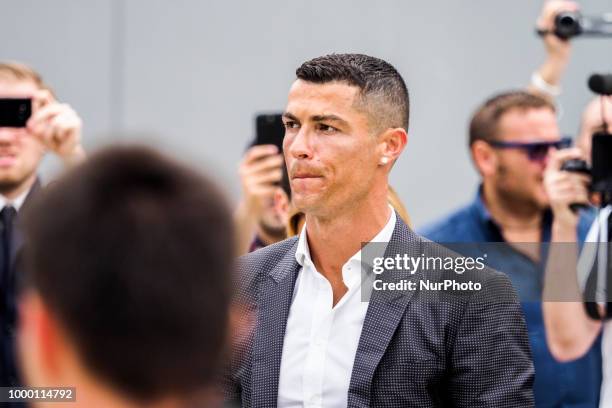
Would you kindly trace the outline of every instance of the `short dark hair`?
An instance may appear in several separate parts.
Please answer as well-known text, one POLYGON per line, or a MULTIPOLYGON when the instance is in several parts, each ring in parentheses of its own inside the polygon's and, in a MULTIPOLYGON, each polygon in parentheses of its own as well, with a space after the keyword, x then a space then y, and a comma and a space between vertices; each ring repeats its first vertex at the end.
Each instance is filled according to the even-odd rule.
POLYGON ((87 161, 41 192, 24 212, 25 243, 22 260, 26 275, 25 286, 35 290, 74 343, 84 364, 92 373, 133 398, 147 402, 166 395, 195 396, 214 383, 226 338, 233 253, 233 226, 226 201, 215 185, 192 170, 147 148, 126 146, 109 148, 94 155, 87 161))
POLYGON ((500 120, 503 115, 512 110, 519 110, 524 111, 534 109, 547 108, 554 112, 556 111, 554 104, 542 97, 525 91, 516 90, 500 93, 493 96, 480 105, 472 117, 469 127, 469 147, 478 140, 491 141, 498 139, 498 125, 500 120))
POLYGON ((306 81, 316 83, 324 83, 337 81, 344 82, 359 88, 361 92, 361 100, 373 120, 375 129, 383 129, 395 127, 401 127, 407 130, 409 125, 409 94, 404 80, 395 68, 384 60, 361 54, 330 54, 304 62, 296 71, 297 78, 306 81))

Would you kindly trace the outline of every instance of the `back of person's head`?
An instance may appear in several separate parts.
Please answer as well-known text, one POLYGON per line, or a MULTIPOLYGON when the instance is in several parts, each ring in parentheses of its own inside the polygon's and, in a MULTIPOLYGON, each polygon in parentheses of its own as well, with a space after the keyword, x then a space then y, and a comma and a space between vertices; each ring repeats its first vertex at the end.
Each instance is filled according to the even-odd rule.
POLYGON ((527 111, 533 109, 549 109, 555 113, 555 106, 548 100, 540 96, 524 91, 509 91, 494 95, 477 108, 471 119, 469 127, 469 146, 480 140, 487 142, 498 140, 499 134, 499 123, 502 117, 507 113, 514 110, 523 111, 527 111))
POLYGON ((32 341, 36 319, 28 318, 27 299, 35 298, 71 346, 86 373, 127 398, 145 404, 172 396, 188 399, 205 391, 215 379, 225 341, 233 250, 232 222, 226 202, 215 185, 195 172, 147 148, 135 147, 115 147, 100 152, 44 190, 24 212, 26 241, 23 257, 26 279, 22 304, 26 305, 21 345, 26 377, 32 382, 38 377, 41 381, 54 380, 40 376, 40 372, 63 363, 49 364, 31 359, 53 359, 34 349, 47 340, 32 341))
POLYGON ((409 119, 409 97, 406 85, 402 77, 392 65, 381 59, 361 54, 331 54, 312 59, 303 63, 296 71, 297 78, 308 82, 318 83, 343 82, 360 88, 360 96, 359 105, 368 113, 370 128, 375 132, 391 128, 403 128, 408 131, 409 119))

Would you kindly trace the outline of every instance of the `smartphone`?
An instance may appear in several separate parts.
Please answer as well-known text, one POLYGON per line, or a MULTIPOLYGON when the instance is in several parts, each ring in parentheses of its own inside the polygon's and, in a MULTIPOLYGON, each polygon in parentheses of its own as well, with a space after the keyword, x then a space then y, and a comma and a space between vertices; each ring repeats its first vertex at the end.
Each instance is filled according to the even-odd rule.
POLYGON ((284 125, 282 121, 282 113, 272 113, 270 114, 258 114, 256 117, 256 137, 254 145, 260 145, 269 144, 277 146, 280 153, 282 148, 285 131, 284 125))
POLYGON ((0 98, 0 127, 11 127, 22 128, 26 126, 26 122, 30 118, 32 111, 32 100, 28 98, 0 98))

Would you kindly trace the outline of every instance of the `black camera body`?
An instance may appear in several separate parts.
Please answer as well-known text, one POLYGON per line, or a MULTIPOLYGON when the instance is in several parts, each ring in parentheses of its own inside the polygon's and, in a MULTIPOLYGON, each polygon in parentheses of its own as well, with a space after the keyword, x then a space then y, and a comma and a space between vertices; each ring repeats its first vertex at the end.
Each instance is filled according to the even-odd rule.
POLYGON ((566 171, 581 173, 591 175, 591 170, 588 165, 586 161, 579 159, 571 159, 564 162, 561 167, 561 170, 566 171))
MULTIPOLYGON (((586 174, 592 176, 592 181, 589 187, 589 191, 600 193, 602 197, 602 206, 612 203, 612 134, 605 132, 598 132, 592 136, 592 146, 591 157, 592 167, 589 167, 586 161, 579 159, 574 159, 568 160, 562 164, 561 170, 586 174)), ((581 205, 572 204, 572 209, 582 208, 581 205)))
POLYGON ((546 35, 551 33, 564 40, 579 36, 604 37, 608 37, 612 36, 612 20, 609 15, 595 16, 583 16, 580 12, 572 11, 559 12, 555 17, 554 26, 553 30, 537 30, 538 35, 546 35))
POLYGON ((583 33, 583 28, 582 17, 580 13, 574 12, 561 12, 555 16, 554 29, 554 34, 558 37, 562 39, 568 39, 579 35, 583 33))

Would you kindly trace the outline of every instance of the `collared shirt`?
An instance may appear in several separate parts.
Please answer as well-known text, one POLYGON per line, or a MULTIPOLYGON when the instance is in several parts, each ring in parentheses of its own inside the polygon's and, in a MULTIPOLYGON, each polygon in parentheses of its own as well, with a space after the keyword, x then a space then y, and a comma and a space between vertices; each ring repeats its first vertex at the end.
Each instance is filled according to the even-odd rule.
MULTIPOLYGON (((306 224, 299 236, 296 258, 301 267, 297 277, 287 323, 281 362, 279 384, 278 407, 347 407, 348 391, 354 361, 367 309, 369 303, 361 301, 361 271, 360 250, 342 266, 342 278, 348 290, 334 307, 332 288, 328 280, 316 270, 311 258, 306 233, 306 224)), ((391 207, 391 216, 383 228, 370 242, 389 242, 396 224, 396 213, 391 207)))
MULTIPOLYGON (((511 280, 520 298, 526 322, 535 368, 534 396, 537 407, 590 408, 597 408, 601 381, 601 343, 600 338, 584 357, 573 362, 565 363, 557 362, 552 356, 547 345, 541 303, 546 256, 545 246, 542 246, 540 261, 536 262, 510 245, 504 245, 504 239, 499 226, 492 218, 484 203, 480 189, 471 203, 439 221, 418 231, 422 235, 433 241, 441 243, 479 243, 496 242, 500 244, 486 246, 488 253, 487 264, 491 267, 505 273, 511 280), (498 252, 492 255, 492 251, 498 252)), ((593 219, 592 212, 582 212, 577 231, 579 239, 583 243, 593 219)), ((542 218, 541 242, 550 242, 553 217, 551 211, 545 211, 542 218)), ((463 254, 471 256, 482 256, 482 250, 474 246, 477 254, 463 254)), ((469 250, 468 246, 462 246, 462 250, 469 250)))

